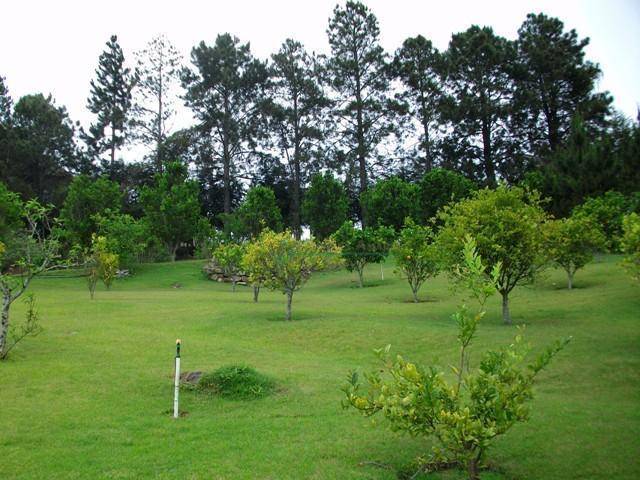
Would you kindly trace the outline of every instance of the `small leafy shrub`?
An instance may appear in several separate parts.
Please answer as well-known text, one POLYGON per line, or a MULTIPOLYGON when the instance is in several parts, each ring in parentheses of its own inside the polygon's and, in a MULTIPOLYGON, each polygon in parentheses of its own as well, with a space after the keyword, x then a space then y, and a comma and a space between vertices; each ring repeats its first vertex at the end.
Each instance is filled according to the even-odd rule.
POLYGON ((466 469, 469 480, 477 480, 488 449, 496 437, 503 435, 515 424, 526 421, 529 416, 529 404, 533 397, 533 386, 539 374, 570 339, 557 342, 547 348, 531 362, 526 362, 530 348, 519 331, 511 345, 488 351, 472 363, 469 358, 469 348, 476 334, 477 328, 485 313, 484 306, 488 297, 495 293, 500 271, 499 263, 489 272, 477 253, 474 241, 467 237, 464 247, 464 263, 457 269, 458 285, 465 287, 480 305, 475 313, 463 303, 452 317, 458 326, 458 363, 449 367, 453 374, 449 376, 443 368, 433 365, 423 367, 399 356, 390 356, 390 346, 376 351, 381 366, 364 375, 364 383, 356 372, 351 372, 343 389, 345 396, 343 403, 344 408, 354 408, 367 417, 380 413, 387 419, 392 429, 434 439, 432 454, 421 462, 420 471, 428 472, 455 465, 466 469))
POLYGON ((250 367, 245 365, 228 365, 220 368, 210 373, 202 375, 198 384, 198 390, 214 394, 226 398, 238 400, 247 400, 261 398, 272 394, 275 390, 276 385, 274 380, 250 367))
POLYGON ((240 277, 242 266, 243 257, 245 252, 245 245, 230 242, 228 243, 220 243, 212 252, 212 258, 223 271, 225 276, 231 279, 232 283, 232 289, 235 293, 236 288, 236 284, 240 277))
POLYGON ((414 302, 418 303, 418 292, 423 283, 428 279, 436 276, 440 269, 440 255, 438 247, 434 240, 434 235, 429 227, 417 225, 408 217, 405 224, 391 250, 396 262, 397 268, 406 278, 412 290, 414 302))
POLYGON ((358 281, 359 287, 364 287, 364 281, 363 273, 366 265, 372 263, 382 263, 387 256, 395 234, 394 230, 390 227, 382 226, 377 228, 367 227, 363 229, 355 228, 352 222, 347 221, 333 234, 333 238, 338 246, 341 248, 341 255, 347 270, 351 272, 356 271, 358 275, 358 281))
POLYGON ((633 213, 626 216, 623 221, 623 234, 621 244, 623 252, 626 254, 623 264, 635 279, 640 280, 640 215, 633 213))
POLYGON ((546 255, 551 263, 565 270, 567 274, 568 284, 568 289, 573 289, 573 279, 577 270, 581 269, 593 260, 595 252, 605 248, 606 240, 603 233, 590 217, 580 216, 573 216, 568 218, 548 221, 544 226, 546 255))

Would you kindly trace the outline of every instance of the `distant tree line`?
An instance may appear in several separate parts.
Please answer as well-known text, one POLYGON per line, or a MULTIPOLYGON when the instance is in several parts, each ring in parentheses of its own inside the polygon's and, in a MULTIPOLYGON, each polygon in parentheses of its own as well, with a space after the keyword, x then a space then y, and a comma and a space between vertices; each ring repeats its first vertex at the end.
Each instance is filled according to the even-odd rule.
MULTIPOLYGON (((474 25, 465 31, 453 34, 447 49, 439 52, 425 36, 408 37, 393 54, 381 48, 379 21, 365 4, 349 1, 334 8, 327 27, 330 55, 308 53, 300 42, 288 38, 268 60, 254 57, 248 44, 228 33, 219 34, 212 45, 200 41, 186 63, 164 35, 155 38, 129 62, 114 34, 99 57, 86 106, 94 119, 85 131, 50 95, 34 94, 12 101, 6 80, 0 76, 0 180, 25 200, 32 198, 70 214, 64 200, 83 183, 98 193, 112 187, 87 185, 102 179, 116 184, 118 192, 103 192, 108 198, 91 216, 107 208, 135 219, 157 217, 162 210, 160 189, 177 194, 174 178, 190 200, 195 191, 200 215, 231 234, 256 236, 260 222, 248 205, 240 209, 246 190, 260 186, 271 190, 250 194, 244 202, 261 207, 274 230, 289 228, 298 238, 306 224, 321 238, 333 233, 348 218, 369 225, 401 226, 406 215, 418 220, 433 218, 440 206, 481 186, 495 187, 499 182, 527 185, 550 199, 544 206, 554 214, 563 217, 584 200, 614 190, 626 195, 637 191, 640 184, 640 125, 614 111, 610 94, 596 90, 601 68, 584 57, 589 40, 566 28, 558 18, 529 13, 513 41, 497 35, 491 27, 474 25), (191 127, 175 131, 170 128, 180 101, 191 110, 195 121, 191 127), (135 144, 143 145, 146 153, 135 161, 123 162, 122 148, 135 144)), ((99 220, 87 216, 78 233, 87 244, 99 220)), ((164 238, 173 257, 181 240, 164 238)))

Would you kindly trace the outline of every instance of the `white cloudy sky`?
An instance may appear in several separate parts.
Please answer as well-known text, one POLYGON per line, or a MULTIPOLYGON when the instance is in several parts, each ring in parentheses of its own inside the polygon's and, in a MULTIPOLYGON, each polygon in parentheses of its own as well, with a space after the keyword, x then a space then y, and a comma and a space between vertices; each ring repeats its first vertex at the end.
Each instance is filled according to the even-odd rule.
MULTIPOLYGON (((167 1, 161 0, 57 1, 10 0, 3 5, 0 26, 0 75, 4 76, 14 99, 30 92, 52 93, 58 104, 66 105, 72 118, 88 125, 91 119, 85 109, 89 86, 99 55, 110 35, 115 33, 129 58, 154 35, 164 32, 187 59, 191 47, 200 41, 213 42, 217 34, 227 31, 250 43, 255 55, 265 58, 278 49, 284 38, 292 37, 304 43, 309 50, 328 53, 325 29, 336 0, 295 0, 167 1)), ((600 64, 604 73, 599 87, 614 94, 616 108, 635 119, 640 97, 640 0, 510 0, 456 0, 368 0, 368 4, 377 16, 381 27, 381 42, 388 52, 393 52, 405 38, 419 34, 431 39, 438 48, 445 49, 452 32, 462 31, 472 24, 489 25, 500 35, 513 38, 527 13, 541 11, 560 18, 568 28, 575 28, 581 37, 591 37, 587 58, 600 64)))

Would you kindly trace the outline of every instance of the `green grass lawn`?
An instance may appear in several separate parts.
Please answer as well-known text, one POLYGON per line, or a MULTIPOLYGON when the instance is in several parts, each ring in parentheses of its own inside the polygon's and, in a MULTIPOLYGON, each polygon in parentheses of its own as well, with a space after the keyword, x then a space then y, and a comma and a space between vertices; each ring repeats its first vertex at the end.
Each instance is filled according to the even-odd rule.
MULTIPOLYGON (((367 288, 356 289, 355 276, 344 271, 317 275, 294 297, 293 322, 284 322, 284 296, 276 292, 262 292, 259 304, 253 304, 251 289, 209 282, 200 274, 201 261, 139 266, 136 276, 116 283, 110 292, 99 288, 91 302, 83 278, 39 279, 33 283, 45 331, 19 345, 0 367, 0 479, 395 479, 395 471, 362 463, 381 462, 400 469, 430 448, 426 440, 396 434, 340 407, 340 388, 351 367, 370 368, 376 364, 372 349, 391 343, 393 350, 417 362, 453 363, 457 354, 456 329, 450 317, 457 304, 444 276, 425 284, 420 294, 428 301, 413 305, 409 285, 394 275, 391 263, 385 266, 385 280, 381 280, 379 266, 366 270, 367 288), (180 405, 189 415, 176 421, 171 418, 174 339, 183 339, 183 370, 212 370, 228 363, 246 363, 277 379, 281 388, 277 395, 254 401, 223 400, 184 391, 180 405)), ((560 337, 573 335, 574 340, 541 376, 529 423, 516 426, 488 452, 498 472, 485 472, 485 479, 640 479, 640 289, 618 265, 619 257, 604 257, 577 274, 575 291, 564 290, 565 276, 559 271, 550 272, 533 287, 516 289, 512 299, 513 321, 526 324, 527 337, 538 349, 560 337)), ((499 298, 493 297, 473 350, 509 343, 516 329, 501 324, 499 298)), ((19 301, 12 310, 13 321, 21 321, 26 307, 19 301)), ((450 472, 428 478, 462 478, 450 472)))

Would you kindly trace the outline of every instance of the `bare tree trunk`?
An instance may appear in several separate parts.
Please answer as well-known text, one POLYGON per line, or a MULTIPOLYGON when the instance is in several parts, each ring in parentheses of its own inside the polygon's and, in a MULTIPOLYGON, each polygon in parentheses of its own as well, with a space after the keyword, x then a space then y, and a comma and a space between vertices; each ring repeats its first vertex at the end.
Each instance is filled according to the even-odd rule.
POLYGON ((232 278, 232 292, 235 292, 236 290, 236 280, 234 275, 232 278))
POLYGON ((411 285, 411 287, 413 295, 413 299, 414 303, 419 303, 418 292, 418 286, 416 285, 411 285))
POLYGON ((363 288, 364 284, 363 279, 363 268, 359 268, 357 271, 358 275, 358 283, 360 288, 363 288))
POLYGON ((258 285, 254 285, 253 288, 253 299, 254 303, 257 303, 260 289, 260 286, 258 285))
POLYGON ((572 270, 567 270, 568 278, 568 288, 570 291, 573 287, 573 278, 574 272, 570 271, 572 270))
POLYGON ((468 479, 471 480, 480 480, 478 464, 478 459, 474 457, 468 461, 467 467, 468 473, 468 479))
POLYGON ((9 313, 11 302, 11 297, 6 294, 3 294, 3 298, 1 314, 0 321, 0 359, 4 356, 6 345, 9 327, 9 313))
POLYGON ((176 257, 178 248, 179 248, 179 244, 176 244, 171 247, 170 252, 171 261, 174 262, 176 261, 176 257))
POLYGON ((286 305, 286 320, 289 321, 291 320, 291 308, 293 293, 293 291, 287 291, 286 294, 287 298, 286 305))
POLYGON ((509 307, 508 292, 501 292, 502 296, 502 312, 503 320, 505 324, 510 325, 512 324, 511 316, 509 307))

